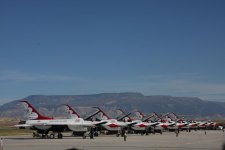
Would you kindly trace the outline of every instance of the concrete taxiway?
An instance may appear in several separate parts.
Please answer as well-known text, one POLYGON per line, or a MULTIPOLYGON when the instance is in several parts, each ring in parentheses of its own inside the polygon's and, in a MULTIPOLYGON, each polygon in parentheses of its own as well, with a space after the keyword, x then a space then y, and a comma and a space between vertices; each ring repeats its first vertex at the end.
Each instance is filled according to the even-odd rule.
POLYGON ((144 135, 132 135, 128 134, 126 142, 122 137, 117 137, 113 135, 105 136, 107 135, 101 135, 93 139, 87 138, 88 139, 83 139, 79 137, 65 137, 62 139, 34 139, 30 136, 18 136, 4 137, 4 150, 62 150, 66 150, 71 148, 75 148, 85 150, 204 150, 222 150, 222 145, 225 141, 225 132, 219 131, 207 131, 207 134, 203 131, 194 131, 190 132, 181 132, 177 138, 175 132, 164 132, 162 135, 158 134, 152 135, 154 134, 149 134, 148 136, 144 135))

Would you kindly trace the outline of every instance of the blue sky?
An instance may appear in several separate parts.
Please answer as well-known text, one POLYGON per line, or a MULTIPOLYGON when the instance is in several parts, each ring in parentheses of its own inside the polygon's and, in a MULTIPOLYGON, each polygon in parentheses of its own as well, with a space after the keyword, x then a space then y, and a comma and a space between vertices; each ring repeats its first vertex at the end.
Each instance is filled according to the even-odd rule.
POLYGON ((109 92, 140 92, 146 95, 165 95, 198 97, 207 100, 225 101, 225 2, 221 0, 189 0, 185 1, 177 0, 144 0, 140 1, 134 0, 115 0, 111 1, 99 0, 73 0, 61 1, 53 0, 25 1, 1 0, 0 5, 0 104, 35 94, 54 95, 62 95, 91 94, 109 92))

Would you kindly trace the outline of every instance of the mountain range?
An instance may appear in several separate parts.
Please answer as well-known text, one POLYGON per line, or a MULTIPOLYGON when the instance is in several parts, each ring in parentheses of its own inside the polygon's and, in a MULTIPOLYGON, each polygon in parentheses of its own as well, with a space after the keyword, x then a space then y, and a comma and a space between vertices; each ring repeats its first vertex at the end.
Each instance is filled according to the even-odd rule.
POLYGON ((84 116, 96 110, 91 107, 97 106, 101 108, 112 116, 116 109, 122 109, 128 112, 136 110, 139 110, 146 114, 154 112, 162 113, 163 112, 172 112, 188 116, 205 117, 216 117, 223 118, 225 111, 225 102, 205 101, 199 98, 195 97, 183 97, 161 96, 146 96, 140 93, 131 93, 105 93, 89 95, 32 95, 22 99, 13 101, 0 106, 0 117, 15 118, 22 118, 24 114, 24 110, 22 106, 18 101, 26 100, 32 104, 40 113, 50 116, 66 116, 63 112, 62 104, 68 104, 70 105, 83 116, 84 116))

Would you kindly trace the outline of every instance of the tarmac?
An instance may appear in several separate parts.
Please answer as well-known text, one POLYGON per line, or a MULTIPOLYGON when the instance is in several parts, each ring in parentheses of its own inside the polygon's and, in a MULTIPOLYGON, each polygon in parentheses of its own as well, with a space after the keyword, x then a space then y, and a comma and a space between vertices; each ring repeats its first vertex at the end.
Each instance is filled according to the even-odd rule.
POLYGON ((92 139, 88 138, 83 140, 81 137, 73 137, 67 136, 62 139, 44 139, 34 138, 30 135, 22 136, 10 136, 4 137, 3 144, 3 150, 67 150, 73 148, 81 150, 204 150, 223 150, 222 146, 225 141, 225 132, 220 131, 207 131, 205 135, 205 131, 191 131, 190 133, 185 131, 179 132, 178 138, 174 132, 163 132, 163 134, 152 134, 146 135, 132 134, 128 134, 125 142, 123 137, 117 137, 114 135, 101 135, 92 139))

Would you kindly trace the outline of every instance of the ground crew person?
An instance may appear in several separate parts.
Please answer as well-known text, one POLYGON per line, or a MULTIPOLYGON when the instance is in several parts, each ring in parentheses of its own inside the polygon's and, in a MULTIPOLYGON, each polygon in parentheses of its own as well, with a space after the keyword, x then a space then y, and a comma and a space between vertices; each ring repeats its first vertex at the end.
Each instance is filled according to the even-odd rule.
POLYGON ((90 139, 93 139, 94 137, 94 130, 91 126, 90 135, 90 139))
POLYGON ((3 138, 1 138, 0 141, 0 150, 3 150, 3 138))
POLYGON ((123 138, 124 136, 124 140, 125 142, 127 138, 127 134, 125 132, 124 134, 123 138))
POLYGON ((179 133, 179 129, 178 129, 174 132, 176 132, 176 137, 178 137, 179 133))

